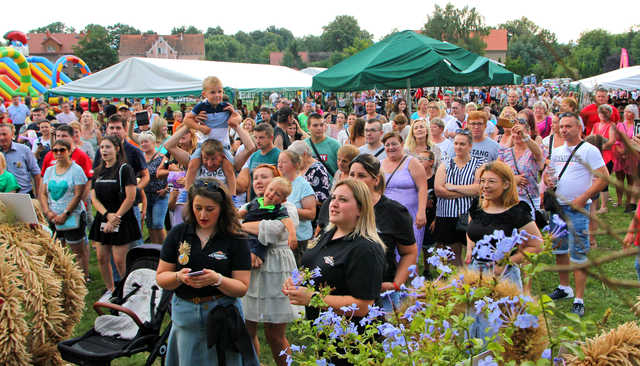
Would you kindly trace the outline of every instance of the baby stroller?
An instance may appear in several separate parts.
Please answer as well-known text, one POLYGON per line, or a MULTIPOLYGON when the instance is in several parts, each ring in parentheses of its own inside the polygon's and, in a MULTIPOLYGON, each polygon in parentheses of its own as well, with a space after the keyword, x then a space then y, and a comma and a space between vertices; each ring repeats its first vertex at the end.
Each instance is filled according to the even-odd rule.
POLYGON ((170 307, 172 291, 162 290, 155 281, 155 276, 160 254, 161 246, 156 244, 146 244, 130 249, 126 255, 126 277, 117 284, 114 295, 108 303, 97 302, 92 306, 99 315, 92 329, 82 336, 58 343, 59 352, 64 360, 81 365, 110 365, 111 361, 120 357, 127 357, 142 352, 149 352, 150 354, 145 364, 150 366, 159 357, 163 366, 166 352, 166 343, 171 327, 170 323, 162 333, 160 333, 163 321, 170 307), (109 311, 105 316, 103 309, 109 311))

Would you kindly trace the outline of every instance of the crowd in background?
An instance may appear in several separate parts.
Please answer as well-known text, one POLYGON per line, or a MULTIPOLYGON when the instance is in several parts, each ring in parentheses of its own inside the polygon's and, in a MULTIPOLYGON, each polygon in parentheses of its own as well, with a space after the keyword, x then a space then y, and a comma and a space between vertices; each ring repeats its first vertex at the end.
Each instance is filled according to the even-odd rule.
MULTIPOLYGON (((365 306, 375 301, 388 310, 399 298, 379 299, 380 292, 396 289, 407 281, 409 268, 432 247, 449 247, 456 255, 456 265, 494 271, 522 286, 518 265, 526 253, 540 250, 540 240, 531 239, 512 255, 513 266, 493 269, 474 244, 495 230, 523 230, 540 237, 537 222, 545 189, 554 188, 560 205, 559 213, 577 229, 554 247, 558 264, 583 263, 590 248, 597 245, 592 234, 598 228, 575 207, 605 214, 610 206, 624 206, 627 213, 635 212, 638 198, 617 189, 615 199, 609 202, 608 174, 637 187, 638 159, 631 149, 638 144, 634 122, 639 119, 637 91, 595 90, 592 103, 581 107, 577 95, 565 88, 545 86, 415 89, 332 94, 314 93, 289 99, 273 92, 262 105, 247 106, 240 100, 230 103, 218 78, 207 78, 203 84, 203 99, 195 105, 169 105, 167 100, 106 100, 96 103, 97 114, 65 101, 57 114, 45 103, 26 105, 16 96, 8 107, 0 107, 0 191, 26 193, 37 199, 52 232, 75 252, 88 281, 89 241, 93 242, 106 291, 102 299, 108 300, 118 280, 125 275, 126 250, 143 242, 164 243, 158 283, 177 292, 178 301, 174 306, 193 313, 193 305, 226 297, 240 309, 256 351, 260 349, 256 332, 261 322, 276 363, 286 364, 280 350, 287 349, 286 325, 296 317, 293 305, 309 305, 307 296, 289 282, 290 271, 302 266, 336 271, 335 278, 322 274, 338 290, 324 302, 337 309, 352 302, 365 306), (249 237, 248 250, 228 249, 229 241, 242 233, 249 237), (223 267, 195 258, 197 253, 230 262, 223 267), (215 268, 201 276, 189 276, 187 268, 206 268, 215 268)), ((569 286, 568 273, 563 272, 551 299, 574 298, 573 312, 584 315, 585 274, 577 269, 574 289, 569 286)), ((196 342, 186 316, 172 334, 170 350, 179 362, 198 363, 198 359, 184 358, 186 344, 196 342)), ((430 279, 434 270, 424 261, 424 275, 430 279)))

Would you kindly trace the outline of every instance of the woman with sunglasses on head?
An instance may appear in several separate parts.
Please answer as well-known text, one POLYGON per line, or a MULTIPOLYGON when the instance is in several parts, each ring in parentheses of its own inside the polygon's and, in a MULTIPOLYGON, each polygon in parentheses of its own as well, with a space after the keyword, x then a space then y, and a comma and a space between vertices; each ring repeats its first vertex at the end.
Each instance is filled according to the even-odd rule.
POLYGON ((519 200, 528 204, 531 210, 531 216, 535 218, 535 211, 540 208, 539 173, 543 167, 545 162, 543 151, 531 135, 532 131, 527 120, 523 118, 518 118, 517 121, 511 129, 512 143, 511 147, 502 148, 499 152, 498 159, 506 163, 512 170, 515 175, 515 178, 519 200))
MULTIPOLYGON (((195 181, 194 185, 190 187, 184 222, 172 228, 164 242, 157 270, 156 281, 161 288, 174 291, 171 314, 172 326, 168 340, 166 361, 168 365, 243 365, 243 361, 258 363, 245 327, 238 330, 248 343, 249 353, 244 354, 231 350, 218 350, 216 344, 208 348, 208 334, 222 328, 220 322, 211 324, 211 317, 219 307, 233 306, 236 316, 243 317, 240 298, 246 294, 250 279, 251 260, 248 243, 242 232, 236 209, 226 188, 215 178, 202 178, 195 181), (224 355, 224 360, 219 359, 219 355, 224 355)), ((232 330, 224 334, 217 334, 215 338, 231 336, 232 330)))
MULTIPOLYGON (((258 337, 258 324, 263 324, 265 337, 271 350, 272 356, 278 365, 286 365, 286 356, 279 353, 283 350, 288 349, 289 345, 286 335, 286 325, 296 319, 295 312, 288 299, 281 291, 282 285, 296 267, 294 254, 288 244, 288 233, 282 220, 265 220, 242 223, 242 230, 257 237, 261 243, 268 243, 263 261, 258 254, 251 253, 251 260, 252 264, 250 284, 247 293, 242 299, 242 303, 245 316, 245 322, 256 351, 260 353, 260 343, 258 337)), ((267 188, 275 177, 281 176, 274 166, 267 164, 262 164, 254 169, 252 176, 253 189, 259 199, 267 194, 274 195, 274 191, 267 192, 267 188)), ((299 224, 297 207, 289 202, 285 202, 280 205, 286 209, 289 216, 295 226, 299 224)))
POLYGON ((455 155, 439 166, 436 172, 434 189, 437 197, 434 238, 437 243, 451 248, 455 255, 455 265, 462 266, 462 249, 466 240, 464 228, 465 220, 473 197, 477 196, 479 191, 477 170, 482 165, 483 161, 470 155, 472 144, 472 136, 469 130, 458 129, 453 142, 455 155))
POLYGON ((104 297, 106 298, 113 292, 114 288, 110 258, 112 254, 119 276, 124 279, 126 268, 126 254, 131 243, 141 238, 141 232, 132 209, 136 194, 136 180, 133 169, 126 161, 124 149, 118 137, 114 136, 105 136, 100 143, 100 151, 102 158, 100 165, 96 168, 92 179, 91 194, 92 201, 96 214, 89 233, 89 239, 94 242, 100 271, 107 289, 104 297))
MULTIPOLYGON (((348 316, 353 323, 359 324, 360 319, 369 313, 369 309, 380 296, 385 264, 384 254, 385 246, 377 233, 373 206, 369 189, 363 182, 352 179, 346 179, 339 182, 333 192, 329 216, 330 224, 303 257, 303 266, 311 270, 319 269, 320 276, 315 279, 315 283, 328 285, 332 290, 323 300, 334 312, 348 316), (356 305, 357 310, 345 313, 341 307, 356 305)), ((318 317, 320 309, 308 306, 313 296, 317 296, 313 288, 296 285, 289 277, 282 288, 283 293, 288 296, 292 304, 306 306, 306 318, 312 320, 318 317)), ((348 365, 347 361, 339 358, 334 353, 323 357, 331 357, 331 362, 336 365, 348 365)), ((363 331, 362 327, 357 331, 363 331)))
POLYGON ((88 263, 88 249, 85 244, 86 238, 86 211, 82 199, 87 179, 81 167, 70 159, 71 146, 67 141, 57 140, 53 145, 52 150, 56 163, 46 169, 41 186, 39 198, 43 213, 50 222, 50 226, 62 243, 68 245, 76 256, 80 266, 84 272, 85 278, 89 278, 88 263))

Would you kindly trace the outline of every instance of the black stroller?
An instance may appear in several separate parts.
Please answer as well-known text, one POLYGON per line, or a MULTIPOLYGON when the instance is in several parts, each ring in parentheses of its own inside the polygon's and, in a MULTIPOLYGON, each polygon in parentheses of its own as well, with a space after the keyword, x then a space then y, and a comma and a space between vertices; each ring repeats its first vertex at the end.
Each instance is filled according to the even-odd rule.
POLYGON ((131 249, 127 254, 126 263, 126 277, 115 287, 114 296, 109 303, 95 302, 93 307, 99 315, 92 329, 82 336, 58 343, 59 352, 64 360, 81 365, 109 365, 115 358, 126 357, 142 352, 149 352, 150 354, 145 364, 150 366, 159 357, 163 366, 167 348, 166 343, 171 327, 170 323, 160 334, 164 317, 170 310, 172 291, 161 290, 155 283, 155 272, 159 259, 161 246, 156 244, 146 244, 131 249), (104 316, 103 309, 107 309, 108 314, 104 316))

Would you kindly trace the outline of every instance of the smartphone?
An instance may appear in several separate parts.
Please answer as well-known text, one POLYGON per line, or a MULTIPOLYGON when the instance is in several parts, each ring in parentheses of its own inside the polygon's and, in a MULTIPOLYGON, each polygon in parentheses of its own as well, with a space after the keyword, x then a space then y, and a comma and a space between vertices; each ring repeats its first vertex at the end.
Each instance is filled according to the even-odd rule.
POLYGON ((634 119, 634 136, 640 136, 640 119, 634 119))
POLYGON ((136 121, 138 125, 147 125, 150 123, 149 116, 147 112, 147 111, 136 112, 136 121))
POLYGON ((204 272, 202 269, 201 271, 191 272, 187 273, 186 275, 190 277, 192 277, 199 276, 204 274, 204 272))
MULTIPOLYGON (((106 223, 101 223, 100 227, 100 231, 104 232, 105 226, 106 228, 106 223)), ((114 228, 113 232, 116 232, 116 234, 119 230, 119 226, 118 226, 114 228)))
POLYGON ((497 126, 504 128, 511 128, 514 126, 515 122, 515 121, 509 119, 503 118, 498 118, 497 126))

